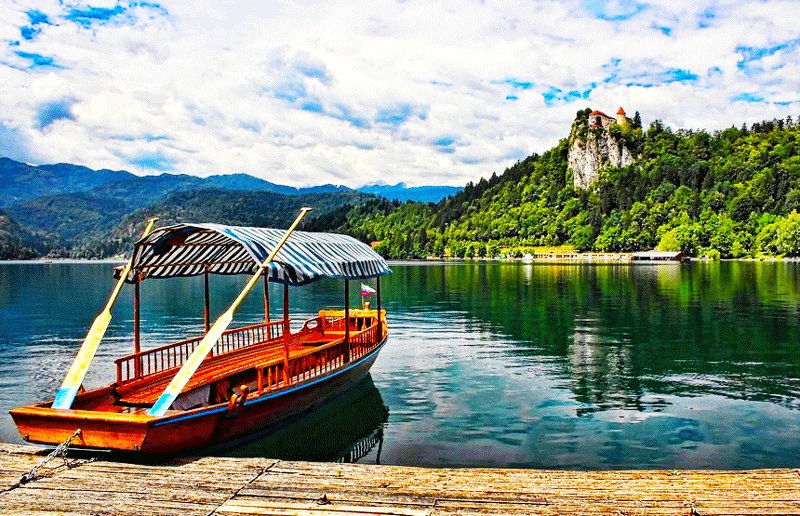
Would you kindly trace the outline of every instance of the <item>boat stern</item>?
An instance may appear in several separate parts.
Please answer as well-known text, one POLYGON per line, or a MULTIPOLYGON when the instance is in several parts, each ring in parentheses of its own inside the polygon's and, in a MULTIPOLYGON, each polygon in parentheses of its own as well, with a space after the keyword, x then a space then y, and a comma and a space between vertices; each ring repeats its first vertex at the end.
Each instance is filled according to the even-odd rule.
POLYGON ((54 409, 44 404, 38 404, 12 409, 10 413, 22 438, 27 442, 50 445, 57 445, 63 443, 79 429, 81 433, 72 439, 72 446, 84 448, 137 452, 142 449, 151 421, 155 418, 142 414, 97 412, 85 410, 72 410, 54 409))

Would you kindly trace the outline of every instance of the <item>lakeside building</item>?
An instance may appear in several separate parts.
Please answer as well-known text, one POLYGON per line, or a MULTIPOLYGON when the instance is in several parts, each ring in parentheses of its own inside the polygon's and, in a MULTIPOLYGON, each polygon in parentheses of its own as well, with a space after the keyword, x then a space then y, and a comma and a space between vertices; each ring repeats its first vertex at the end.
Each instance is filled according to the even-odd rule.
POLYGON ((672 263, 684 261, 684 253, 670 251, 666 252, 660 251, 645 251, 642 252, 554 252, 527 254, 520 260, 524 263, 540 262, 549 263, 660 263, 672 263))
POLYGON ((678 251, 646 251, 642 252, 638 252, 632 253, 631 261, 650 262, 676 261, 679 262, 684 260, 684 256, 682 252, 678 251))

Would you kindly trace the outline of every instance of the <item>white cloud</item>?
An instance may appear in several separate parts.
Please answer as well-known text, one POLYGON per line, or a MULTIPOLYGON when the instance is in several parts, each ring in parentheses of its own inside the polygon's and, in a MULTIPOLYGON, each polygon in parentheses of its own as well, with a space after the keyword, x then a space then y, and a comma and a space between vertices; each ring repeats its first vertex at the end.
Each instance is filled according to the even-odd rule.
POLYGON ((0 105, 4 105, 0 149, 16 148, 36 162, 68 162, 147 173, 167 171, 202 175, 241 171, 289 185, 310 185, 331 182, 355 186, 376 181, 458 185, 502 170, 518 157, 546 150, 566 135, 576 110, 589 106, 613 112, 621 105, 641 112, 645 122, 658 118, 675 127, 714 129, 797 113, 798 67, 797 2, 757 2, 714 3, 619 0, 610 4, 588 0, 584 2, 465 2, 430 3, 381 1, 342 3, 212 2, 95 2, 71 5, 53 1, 13 1, 0 11, 0 105), (68 106, 68 114, 49 124, 41 124, 43 106, 68 106))

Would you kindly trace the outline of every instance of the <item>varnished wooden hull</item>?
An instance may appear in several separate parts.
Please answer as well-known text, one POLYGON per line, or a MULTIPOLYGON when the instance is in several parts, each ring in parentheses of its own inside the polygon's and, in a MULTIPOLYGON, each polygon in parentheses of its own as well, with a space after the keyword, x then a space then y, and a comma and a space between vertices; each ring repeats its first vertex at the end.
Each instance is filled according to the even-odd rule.
POLYGON ((88 410, 55 410, 47 403, 18 408, 10 411, 22 437, 28 442, 55 445, 64 441, 79 428, 82 433, 73 440, 73 446, 86 448, 125 451, 154 455, 183 453, 190 450, 242 439, 266 429, 289 418, 307 412, 348 389, 365 377, 385 343, 385 339, 375 349, 353 362, 322 376, 264 395, 248 399, 235 415, 230 413, 226 403, 179 412, 171 412, 161 418, 139 413, 110 413, 88 410))

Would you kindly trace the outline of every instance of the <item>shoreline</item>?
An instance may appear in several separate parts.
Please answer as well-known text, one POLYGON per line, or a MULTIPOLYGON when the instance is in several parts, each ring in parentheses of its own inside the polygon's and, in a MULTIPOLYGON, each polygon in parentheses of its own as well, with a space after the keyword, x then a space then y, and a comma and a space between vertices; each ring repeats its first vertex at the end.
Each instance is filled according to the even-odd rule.
MULTIPOLYGON (((685 257, 682 261, 672 260, 663 260, 659 261, 641 260, 596 261, 580 259, 540 259, 526 260, 522 258, 488 258, 484 257, 470 258, 433 257, 419 259, 412 258, 394 259, 387 259, 387 263, 395 265, 452 265, 472 263, 517 263, 525 265, 606 265, 628 266, 653 265, 678 265, 689 262, 706 263, 733 262, 786 263, 800 263, 800 257, 771 257, 752 257, 712 259, 696 257, 685 257)), ((46 259, 42 258, 26 259, 0 259, 0 265, 51 265, 74 264, 124 264, 127 260, 126 256, 115 258, 60 258, 46 259)))
POLYGON ((0 260, 0 264, 40 265, 61 264, 99 263, 122 264, 128 259, 124 257, 118 258, 100 258, 96 259, 88 258, 54 258, 50 259, 46 258, 22 259, 10 259, 0 260))

